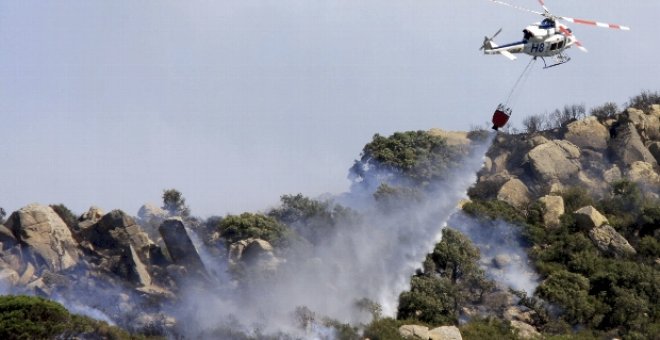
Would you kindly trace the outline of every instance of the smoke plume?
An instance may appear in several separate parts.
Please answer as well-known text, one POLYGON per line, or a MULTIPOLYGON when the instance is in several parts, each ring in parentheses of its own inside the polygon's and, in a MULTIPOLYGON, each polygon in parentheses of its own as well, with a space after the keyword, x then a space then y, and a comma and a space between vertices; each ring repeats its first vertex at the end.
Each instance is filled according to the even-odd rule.
MULTIPOLYGON (((323 241, 313 246, 294 244, 285 257, 269 260, 261 265, 253 266, 241 273, 242 280, 233 280, 226 276, 217 277, 219 290, 190 289, 186 292, 184 314, 179 316, 182 322, 189 324, 188 330, 195 332, 217 328, 221 321, 229 321, 230 328, 275 334, 282 333, 308 338, 326 338, 332 332, 314 323, 301 322, 306 311, 309 318, 325 317, 353 325, 368 322, 372 316, 369 312, 358 307, 358 301, 372 301, 381 305, 384 315, 395 316, 399 293, 408 289, 410 276, 419 268, 426 255, 439 240, 442 228, 457 209, 458 202, 466 196, 466 191, 475 180, 476 173, 483 164, 483 157, 492 140, 492 135, 479 145, 473 146, 470 153, 441 181, 431 185, 432 191, 425 194, 423 199, 413 202, 399 202, 385 211, 374 202, 373 197, 375 178, 367 178, 368 185, 354 185, 350 192, 336 197, 336 201, 359 212, 360 217, 334 226, 333 233, 326 235, 323 241)), ((397 174, 380 173, 377 175, 395 182, 397 174)))

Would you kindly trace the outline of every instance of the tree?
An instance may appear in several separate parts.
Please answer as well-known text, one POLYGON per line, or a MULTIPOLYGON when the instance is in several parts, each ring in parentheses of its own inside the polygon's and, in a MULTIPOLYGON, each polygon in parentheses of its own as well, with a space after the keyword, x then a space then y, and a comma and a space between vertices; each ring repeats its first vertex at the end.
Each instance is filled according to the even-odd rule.
POLYGON ((4 219, 6 215, 6 210, 5 212, 4 208, 0 207, 0 224, 4 223, 4 219))
POLYGON ((260 214, 244 213, 240 215, 227 215, 218 225, 218 229, 222 238, 226 238, 228 245, 247 238, 259 238, 275 244, 282 244, 289 235, 289 231, 287 227, 273 218, 260 214))
POLYGON ((75 214, 63 204, 57 204, 55 205, 50 205, 51 208, 56 212, 69 228, 71 230, 72 230, 77 227, 77 219, 75 214))
POLYGON ((526 133, 534 133, 542 130, 546 123, 546 116, 541 114, 533 115, 528 116, 523 119, 523 126, 525 129, 526 133))
POLYGON ((182 193, 175 189, 167 189, 163 191, 163 209, 169 212, 170 216, 176 216, 187 217, 190 215, 190 211, 189 207, 185 203, 185 199, 182 194, 182 193))
POLYGON ((453 284, 475 275, 483 274, 476 263, 480 257, 479 251, 466 236, 457 231, 450 228, 446 228, 442 230, 442 239, 435 247, 433 251, 429 256, 435 266, 435 271, 442 276, 450 279, 453 284))
POLYGON ((338 224, 354 220, 356 213, 350 209, 337 204, 333 204, 328 201, 320 201, 311 199, 300 194, 295 195, 285 195, 281 196, 281 206, 270 211, 268 215, 289 226, 310 242, 314 244, 318 244, 336 228, 338 224))
POLYGON ((612 117, 619 111, 617 104, 612 102, 608 102, 600 106, 591 109, 590 114, 600 119, 604 119, 612 117))
POLYGON ((458 308, 460 300, 460 295, 456 286, 448 278, 439 278, 421 275, 422 276, 414 276, 411 280, 411 290, 404 292, 400 295, 397 316, 398 320, 409 319, 414 319, 435 325, 439 325, 456 324, 458 320, 458 308))
POLYGON ((365 181, 370 184, 370 180, 375 179, 380 183, 382 175, 393 175, 391 179, 409 184, 425 186, 434 180, 442 178, 447 175, 447 170, 455 166, 461 153, 459 148, 450 146, 443 137, 432 135, 424 131, 411 131, 407 132, 397 132, 389 137, 384 137, 378 134, 374 135, 373 140, 363 148, 360 160, 356 161, 350 171, 356 182, 365 181))
POLYGON ((648 109, 651 105, 656 104, 660 104, 660 92, 654 92, 646 90, 640 94, 630 98, 627 105, 628 108, 634 108, 642 110, 648 109))

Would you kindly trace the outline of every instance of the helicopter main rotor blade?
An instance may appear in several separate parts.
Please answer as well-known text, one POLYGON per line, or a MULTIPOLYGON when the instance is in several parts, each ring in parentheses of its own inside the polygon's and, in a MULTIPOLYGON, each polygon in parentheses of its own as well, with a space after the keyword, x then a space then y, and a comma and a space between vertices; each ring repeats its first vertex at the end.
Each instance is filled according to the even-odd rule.
POLYGON ((502 5, 510 7, 515 9, 532 13, 544 16, 546 15, 544 13, 532 10, 522 7, 514 5, 511 4, 506 2, 495 0, 489 0, 492 2, 502 5))
POLYGON ((573 18, 561 16, 557 17, 562 20, 574 23, 588 25, 605 28, 608 28, 624 30, 630 30, 630 28, 629 27, 616 24, 605 23, 589 20, 573 18))
POLYGON ((544 2, 544 0, 538 0, 538 1, 541 5, 546 13, 549 13, 549 11, 545 5, 544 2))

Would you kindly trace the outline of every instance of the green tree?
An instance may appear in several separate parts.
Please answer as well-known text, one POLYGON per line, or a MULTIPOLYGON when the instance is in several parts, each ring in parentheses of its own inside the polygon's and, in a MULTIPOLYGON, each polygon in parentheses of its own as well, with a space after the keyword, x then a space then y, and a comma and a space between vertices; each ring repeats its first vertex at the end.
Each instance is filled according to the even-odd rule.
POLYGON ((49 205, 60 217, 71 230, 77 227, 78 222, 75 214, 63 204, 58 204, 54 205, 49 205))
POLYGON ((456 165, 458 158, 461 154, 460 149, 448 145, 445 139, 439 136, 432 135, 424 131, 411 131, 407 132, 397 132, 389 137, 384 137, 378 134, 374 135, 372 141, 364 146, 360 160, 355 162, 351 170, 351 175, 358 180, 363 180, 368 178, 377 177, 383 173, 391 173, 411 184, 424 186, 437 179, 445 177, 448 169, 456 165))
POLYGON ((171 216, 176 216, 187 217, 190 215, 190 211, 189 207, 185 203, 185 199, 182 194, 182 193, 175 189, 167 189, 163 191, 163 204, 162 208, 167 211, 168 211, 171 216))
POLYGON ((4 208, 0 207, 0 224, 4 223, 4 219, 6 215, 6 210, 5 212, 4 208))
POLYGON ((260 214, 246 213, 239 215, 228 215, 218 223, 218 227, 221 237, 225 238, 229 244, 248 238, 259 238, 278 245, 284 245, 289 237, 290 232, 288 228, 273 218, 260 214))
POLYGON ((348 224, 356 219, 357 215, 355 212, 338 204, 333 204, 328 201, 320 201, 311 199, 300 194, 295 195, 283 195, 280 199, 281 203, 280 207, 270 210, 267 215, 289 226, 302 236, 313 244, 317 244, 323 241, 339 224, 344 223, 348 224))
POLYGON ((414 276, 411 280, 411 290, 401 293, 399 299, 399 303, 397 315, 397 319, 412 319, 435 325, 452 325, 458 323, 458 308, 461 298, 458 287, 447 278, 442 277, 440 278, 422 275, 420 276, 414 276))

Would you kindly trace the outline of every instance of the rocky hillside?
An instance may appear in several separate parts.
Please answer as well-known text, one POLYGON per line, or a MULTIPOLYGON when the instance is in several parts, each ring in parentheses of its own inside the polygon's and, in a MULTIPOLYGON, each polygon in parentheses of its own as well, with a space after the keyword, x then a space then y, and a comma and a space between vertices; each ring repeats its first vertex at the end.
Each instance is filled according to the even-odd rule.
POLYGON ((592 115, 585 119, 568 123, 565 127, 531 134, 519 134, 515 135, 499 134, 487 154, 485 166, 479 174, 479 179, 472 193, 481 198, 497 198, 517 207, 523 207, 533 201, 545 196, 559 193, 566 188, 577 186, 585 189, 595 196, 604 196, 614 182, 625 179, 642 184, 647 192, 657 192, 660 187, 660 178, 657 171, 660 158, 660 105, 653 105, 644 111, 630 107, 621 113, 601 121, 592 115))
MULTIPOLYGON (((94 206, 78 217, 64 206, 32 204, 10 214, 0 227, 0 277, 4 294, 34 295, 58 301, 71 311, 121 326, 136 336, 223 338, 304 338, 326 334, 324 338, 423 339, 480 339, 486 335, 512 339, 557 336, 654 338, 660 334, 660 208, 658 197, 660 190, 660 104, 641 109, 632 108, 603 118, 590 117, 565 123, 562 127, 528 134, 508 134, 479 131, 468 133, 439 131, 398 133, 390 137, 374 136, 352 168, 355 197, 337 197, 349 207, 332 200, 315 200, 299 195, 283 195, 281 205, 264 213, 247 213, 203 220, 191 216, 178 191, 171 202, 164 196, 166 209, 146 203, 135 217, 119 210, 107 212, 94 206), (280 307, 271 300, 285 292, 301 292, 300 279, 316 283, 307 291, 319 301, 332 300, 327 294, 355 293, 355 310, 336 310, 338 305, 321 301, 317 306, 362 322, 351 324, 317 314, 305 305, 295 306, 293 333, 265 333, 236 326, 243 320, 203 320, 205 309, 216 303, 258 320, 264 316, 252 313, 254 305, 280 307), (401 259, 418 258, 417 268, 395 308, 398 318, 382 317, 382 306, 369 299, 380 295, 367 290, 381 285, 401 259), (435 248, 409 249, 432 243, 442 214, 449 216, 457 202, 451 194, 465 169, 466 158, 483 159, 474 146, 490 142, 483 164, 469 190, 470 201, 462 203, 463 211, 454 213, 435 248), (534 291, 520 292, 495 277, 517 262, 530 269, 526 279, 539 287, 534 291), (348 281, 337 280, 347 268, 356 269, 365 256, 370 267, 364 278, 351 274, 348 281), (356 197, 373 201, 366 212, 351 204, 356 197), (499 246, 520 247, 521 254, 492 252, 499 246), (368 233, 373 229, 394 235, 383 240, 368 233), (234 300, 229 297, 243 294, 257 297, 234 300), (432 221, 426 234, 416 234, 432 221), (382 241, 384 248, 370 247, 382 241)), ((106 337, 73 327, 77 331, 54 329, 49 334, 106 337)), ((395 287, 408 280, 394 277, 395 287)))

